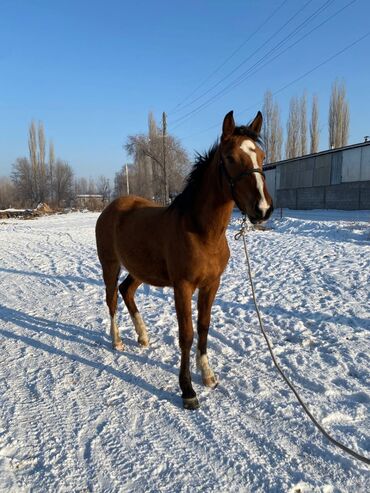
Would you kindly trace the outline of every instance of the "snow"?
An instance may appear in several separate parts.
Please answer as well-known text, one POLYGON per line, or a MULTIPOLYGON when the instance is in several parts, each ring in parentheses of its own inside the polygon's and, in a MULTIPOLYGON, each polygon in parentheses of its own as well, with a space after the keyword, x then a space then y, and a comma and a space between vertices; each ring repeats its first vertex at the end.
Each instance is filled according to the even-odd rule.
MULTIPOLYGON (((31 223, 15 219, 0 220, 0 492, 92 491, 97 492, 189 492, 369 492, 369 467, 332 446, 312 425, 274 368, 259 329, 247 279, 242 243, 232 239, 238 229, 238 214, 233 217, 228 233, 232 255, 213 307, 209 346, 210 363, 220 381, 215 391, 203 387, 195 367, 195 348, 193 352, 193 379, 202 407, 196 412, 183 411, 178 384, 179 351, 172 290, 141 286, 136 301, 148 326, 151 343, 147 350, 138 346, 131 319, 120 300, 119 322, 126 347, 125 353, 112 352, 108 335, 109 320, 94 239, 94 227, 98 214, 88 212, 42 217, 31 223)), ((370 212, 312 211, 285 211, 281 220, 278 210, 266 231, 249 231, 248 243, 257 294, 265 326, 280 363, 315 416, 335 438, 363 455, 370 456, 369 414, 370 322, 369 281, 370 251, 370 212)))

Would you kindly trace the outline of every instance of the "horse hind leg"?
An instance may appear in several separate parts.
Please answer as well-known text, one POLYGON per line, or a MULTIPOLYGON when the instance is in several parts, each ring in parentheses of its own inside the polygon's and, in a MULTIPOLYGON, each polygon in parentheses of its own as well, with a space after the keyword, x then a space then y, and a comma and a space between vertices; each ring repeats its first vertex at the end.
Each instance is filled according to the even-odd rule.
POLYGON ((140 285, 142 281, 139 281, 129 274, 120 285, 119 290, 127 307, 128 310, 135 328, 135 330, 138 336, 138 343, 145 347, 149 346, 149 339, 146 327, 144 322, 139 312, 134 299, 135 292, 140 285))
POLYGON ((121 351, 125 350, 124 349, 124 345, 121 338, 119 334, 116 318, 118 291, 117 283, 120 270, 120 264, 115 262, 109 263, 103 263, 103 278, 105 283, 106 289, 106 301, 109 311, 111 320, 110 331, 112 342, 112 348, 121 351))

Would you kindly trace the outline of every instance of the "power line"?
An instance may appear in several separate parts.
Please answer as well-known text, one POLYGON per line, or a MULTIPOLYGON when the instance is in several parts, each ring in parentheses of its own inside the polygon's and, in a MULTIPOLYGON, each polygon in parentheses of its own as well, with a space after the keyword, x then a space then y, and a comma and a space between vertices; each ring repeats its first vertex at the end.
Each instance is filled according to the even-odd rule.
POLYGON ((169 115, 177 112, 181 110, 181 106, 189 99, 215 75, 220 69, 226 65, 229 60, 233 58, 235 54, 249 42, 253 37, 256 34, 262 29, 277 12, 281 10, 281 9, 288 0, 283 0, 283 2, 262 22, 252 34, 235 49, 232 53, 195 88, 192 92, 176 105, 169 113, 169 115))
MULTIPOLYGON (((188 103, 182 106, 181 110, 188 107, 192 105, 201 99, 208 94, 226 80, 232 75, 243 65, 249 60, 264 47, 285 28, 290 22, 302 12, 313 0, 309 0, 280 27, 263 43, 246 58, 241 62, 232 70, 225 76, 197 97, 188 103)), ((316 12, 322 11, 326 7, 328 3, 331 3, 335 0, 327 0, 326 4, 320 7, 316 12)), ((303 22, 308 22, 314 13, 303 22)), ((179 119, 175 120, 176 123, 179 120, 184 117, 180 117, 179 119)), ((287 38, 284 38, 280 43, 284 41, 287 38)), ((174 113, 180 111, 180 109, 175 112, 171 112, 174 113)), ((293 34, 291 33, 288 37, 293 34)))
MULTIPOLYGON (((181 124, 180 122, 189 118, 193 114, 199 112, 224 94, 228 93, 233 88, 237 86, 239 79, 261 63, 267 57, 272 53, 280 46, 285 43, 288 39, 304 28, 307 23, 322 12, 329 4, 333 3, 334 0, 328 0, 325 4, 319 7, 314 13, 309 16, 297 27, 292 31, 284 38, 274 46, 264 55, 258 60, 248 69, 222 89, 195 108, 173 122, 176 123, 181 124)), ((238 69, 244 62, 237 67, 238 69)), ((269 40, 272 38, 270 36, 269 40)))
MULTIPOLYGON (((214 102, 222 96, 228 93, 247 79, 272 62, 277 58, 308 36, 314 31, 331 20, 345 9, 357 1, 358 0, 351 0, 350 2, 323 21, 290 45, 268 60, 261 66, 264 59, 276 49, 276 47, 271 50, 251 67, 228 85, 196 108, 192 110, 182 117, 174 121, 178 124, 174 127, 177 128, 192 115, 197 113, 214 102), (257 67, 261 65, 259 68, 250 73, 253 68, 257 67)), ((333 0, 330 1, 331 4, 333 0)))
MULTIPOLYGON (((291 33, 287 37, 282 40, 276 45, 260 59, 256 62, 248 69, 241 74, 236 78, 232 87, 236 86, 239 81, 241 82, 245 80, 252 69, 253 69, 262 63, 268 56, 272 54, 287 41, 296 34, 304 28, 308 22, 316 17, 327 7, 335 1, 333 0, 329 0, 302 23, 291 33)), ((350 5, 358 0, 351 0, 350 2, 316 26, 302 36, 297 40, 283 50, 274 57, 269 60, 260 68, 262 68, 277 58, 282 54, 308 36, 314 31, 319 28, 324 24, 328 22, 350 5)), ((257 72, 255 71, 251 75, 257 72)))
POLYGON ((249 78, 254 75, 260 70, 275 60, 291 48, 298 44, 301 41, 308 36, 313 32, 331 20, 352 4, 358 0, 351 0, 350 2, 326 19, 306 33, 297 40, 285 48, 272 58, 265 62, 264 64, 260 65, 260 63, 263 59, 259 61, 249 70, 245 72, 237 79, 225 89, 225 94, 231 90, 236 87, 249 78), (257 69, 250 73, 250 70, 259 65, 257 69))
MULTIPOLYGON (((306 77, 315 71, 347 51, 370 35, 370 30, 362 36, 329 57, 303 74, 289 82, 277 90, 272 93, 273 97, 283 91, 292 85, 306 77)), ((199 134, 207 132, 214 128, 219 127, 219 123, 211 126, 194 134, 188 135, 182 139, 187 139, 199 134)), ((238 114, 244 113, 252 108, 258 104, 262 103, 264 100, 259 100, 247 107, 237 113, 238 114)))

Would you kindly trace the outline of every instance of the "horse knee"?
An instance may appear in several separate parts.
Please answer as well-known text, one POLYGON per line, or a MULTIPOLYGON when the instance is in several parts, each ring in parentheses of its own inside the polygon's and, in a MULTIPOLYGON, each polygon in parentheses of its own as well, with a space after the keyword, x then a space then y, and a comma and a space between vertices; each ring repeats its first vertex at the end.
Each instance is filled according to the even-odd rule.
POLYGON ((188 350, 190 351, 193 341, 193 334, 184 333, 180 333, 179 340, 180 348, 183 350, 188 350))

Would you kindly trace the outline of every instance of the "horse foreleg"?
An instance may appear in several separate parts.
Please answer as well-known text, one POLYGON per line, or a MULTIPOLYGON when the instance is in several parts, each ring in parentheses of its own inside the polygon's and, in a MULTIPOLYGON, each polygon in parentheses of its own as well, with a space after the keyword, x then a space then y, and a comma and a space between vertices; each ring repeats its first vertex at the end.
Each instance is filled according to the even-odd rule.
POLYGON ((106 289, 106 301, 109 311, 111 320, 110 331, 111 336, 112 340, 112 348, 120 351, 124 351, 124 345, 120 336, 119 333, 116 321, 116 314, 117 304, 118 290, 117 285, 118 277, 120 270, 120 264, 111 262, 113 263, 104 263, 103 268, 103 278, 105 283, 106 289))
POLYGON ((197 357, 196 355, 197 363, 197 367, 201 372, 203 384, 213 388, 217 386, 217 380, 211 367, 210 369, 207 352, 207 343, 211 314, 211 309, 216 293, 218 289, 220 280, 218 279, 217 281, 205 287, 199 289, 198 300, 198 315, 197 328, 198 334, 197 357))
POLYGON ((135 328, 135 330, 138 336, 138 341, 140 345, 147 347, 149 344, 149 340, 147 330, 144 322, 139 312, 134 299, 134 296, 137 289, 140 286, 141 282, 134 278, 129 274, 121 284, 120 283, 119 289, 127 308, 129 312, 135 328))
POLYGON ((190 352, 193 340, 193 331, 191 307, 191 300, 194 289, 189 283, 182 283, 174 288, 175 304, 179 328, 179 341, 181 352, 181 362, 180 367, 179 382, 182 393, 183 404, 185 409, 196 409, 199 407, 199 403, 192 385, 190 371, 190 352))

